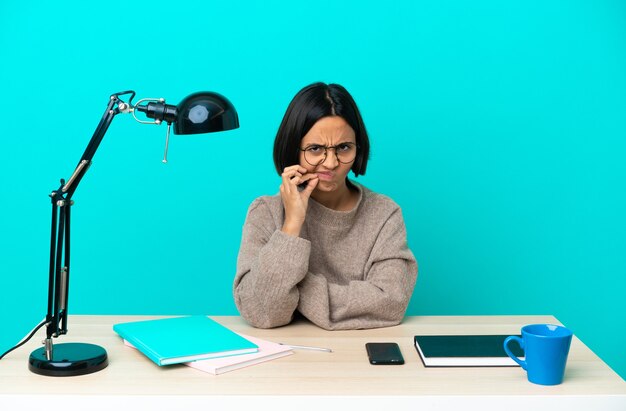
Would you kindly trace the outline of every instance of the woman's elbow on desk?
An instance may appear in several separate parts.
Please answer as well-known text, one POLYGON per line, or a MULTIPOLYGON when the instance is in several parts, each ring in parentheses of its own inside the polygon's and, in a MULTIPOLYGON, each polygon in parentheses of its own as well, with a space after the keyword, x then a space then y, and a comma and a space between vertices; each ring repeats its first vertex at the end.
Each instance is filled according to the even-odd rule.
POLYGON ((253 301, 247 300, 238 295, 236 290, 235 295, 235 300, 236 306, 242 318, 253 327, 258 328, 266 329, 279 327, 288 324, 291 320, 293 316, 293 312, 269 309, 253 301))
POLYGON ((291 322, 293 315, 289 315, 288 318, 281 318, 272 314, 268 312, 255 312, 254 315, 246 315, 244 310, 240 310, 240 313, 243 319, 252 326, 256 328, 264 329, 268 329, 275 328, 289 324, 291 322))

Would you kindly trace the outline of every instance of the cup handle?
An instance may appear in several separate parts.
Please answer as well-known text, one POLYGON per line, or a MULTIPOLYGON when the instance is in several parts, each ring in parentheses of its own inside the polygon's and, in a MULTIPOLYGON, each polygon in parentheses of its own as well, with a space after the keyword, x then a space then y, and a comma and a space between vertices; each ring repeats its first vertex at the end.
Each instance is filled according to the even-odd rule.
POLYGON ((526 361, 521 360, 512 353, 508 347, 508 343, 511 341, 517 341, 521 349, 525 351, 525 348, 523 339, 519 337, 515 336, 510 336, 505 339, 503 346, 504 344, 504 349, 508 356, 514 360, 517 363, 525 370, 527 370, 527 365, 526 361))

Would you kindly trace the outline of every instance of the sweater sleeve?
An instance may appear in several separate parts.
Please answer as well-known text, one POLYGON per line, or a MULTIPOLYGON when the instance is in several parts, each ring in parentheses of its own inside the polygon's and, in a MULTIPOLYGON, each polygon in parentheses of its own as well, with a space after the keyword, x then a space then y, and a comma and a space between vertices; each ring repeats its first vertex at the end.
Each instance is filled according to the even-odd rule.
POLYGON ((417 262, 407 245, 406 230, 400 209, 398 207, 390 216, 379 232, 366 267, 365 279, 358 281, 351 281, 346 284, 339 284, 328 282, 325 276, 309 272, 299 285, 300 297, 298 309, 301 313, 320 327, 331 330, 338 329, 361 329, 391 326, 399 324, 403 318, 414 288, 417 276, 417 262))
POLYGON ((236 305, 242 317, 252 325, 261 328, 271 328, 287 324, 291 321, 299 300, 299 292, 297 285, 307 274, 311 245, 308 240, 286 234, 276 227, 268 206, 258 198, 250 206, 243 229, 242 239, 237 264, 237 271, 234 282, 234 297, 236 305))

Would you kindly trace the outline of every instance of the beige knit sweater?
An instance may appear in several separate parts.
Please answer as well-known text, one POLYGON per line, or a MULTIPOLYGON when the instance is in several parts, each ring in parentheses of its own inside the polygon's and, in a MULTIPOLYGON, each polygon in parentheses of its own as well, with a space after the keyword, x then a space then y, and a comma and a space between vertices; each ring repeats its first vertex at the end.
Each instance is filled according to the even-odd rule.
POLYGON ((268 328, 289 324, 297 310, 316 325, 328 330, 376 328, 396 325, 401 322, 413 291, 417 275, 417 263, 407 244, 405 226, 399 206, 387 197, 373 192, 362 186, 357 186, 361 194, 356 207, 350 211, 336 211, 325 207, 310 198, 306 218, 299 238, 281 232, 284 219, 284 210, 280 196, 264 196, 255 200, 249 208, 244 227, 234 283, 234 299, 240 313, 252 326, 268 328))

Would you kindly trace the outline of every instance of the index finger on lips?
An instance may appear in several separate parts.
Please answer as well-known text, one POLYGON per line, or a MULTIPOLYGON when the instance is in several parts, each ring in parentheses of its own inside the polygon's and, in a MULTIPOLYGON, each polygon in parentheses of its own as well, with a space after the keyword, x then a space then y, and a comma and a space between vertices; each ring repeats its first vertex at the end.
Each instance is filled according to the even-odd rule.
POLYGON ((318 175, 315 173, 306 173, 308 174, 304 174, 301 178, 301 183, 315 178, 318 178, 318 175))

